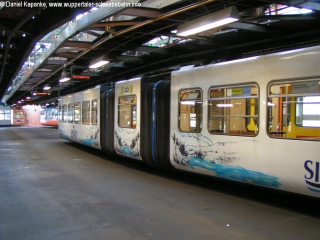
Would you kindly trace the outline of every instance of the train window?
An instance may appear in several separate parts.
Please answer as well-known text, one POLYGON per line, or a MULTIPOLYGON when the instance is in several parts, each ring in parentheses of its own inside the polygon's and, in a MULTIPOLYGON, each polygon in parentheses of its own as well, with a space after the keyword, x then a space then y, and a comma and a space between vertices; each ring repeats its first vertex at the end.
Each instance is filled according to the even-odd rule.
POLYGON ((97 100, 92 100, 92 109, 91 113, 92 125, 97 125, 98 119, 97 121, 98 115, 98 111, 97 113, 98 108, 97 107, 98 103, 97 100))
POLYGON ((57 120, 58 118, 58 111, 55 107, 52 111, 52 119, 57 120))
POLYGON ((181 132, 183 132, 200 133, 202 129, 202 109, 203 105, 202 100, 202 91, 199 89, 190 89, 186 90, 181 90, 179 93, 179 99, 180 97, 179 106, 179 128, 181 132))
POLYGON ((10 107, 2 106, 0 106, 0 120, 11 120, 11 111, 10 107))
POLYGON ((67 110, 67 106, 68 105, 64 104, 62 106, 62 122, 67 123, 67 116, 68 118, 67 110))
POLYGON ((11 111, 10 107, 5 107, 5 120, 10 120, 11 118, 11 111))
POLYGON ((61 122, 62 120, 62 110, 61 106, 58 106, 58 112, 59 110, 58 117, 58 121, 61 122))
POLYGON ((80 105, 81 106, 79 102, 75 102, 77 103, 74 103, 74 123, 79 124, 81 123, 81 109, 80 105))
POLYGON ((1 105, 0 108, 0 120, 4 120, 5 119, 4 110, 4 109, 1 105))
POLYGON ((242 85, 223 87, 217 87, 209 89, 208 116, 208 129, 211 134, 242 135, 240 136, 255 136, 258 132, 258 113, 259 107, 258 89, 257 85, 252 84, 248 85, 242 85))
POLYGON ((296 80, 271 83, 268 88, 268 133, 270 137, 296 139, 320 140, 320 80, 316 79, 311 79, 307 80, 296 80))
POLYGON ((82 104, 82 124, 84 124, 89 125, 90 123, 90 101, 83 101, 82 104))
POLYGON ((73 123, 74 113, 74 104, 72 103, 70 104, 68 104, 68 123, 73 123))
POLYGON ((136 110, 137 112, 137 108, 136 105, 137 99, 135 95, 131 95, 129 96, 123 96, 119 97, 118 108, 118 123, 119 127, 124 128, 136 128, 137 115, 136 110))

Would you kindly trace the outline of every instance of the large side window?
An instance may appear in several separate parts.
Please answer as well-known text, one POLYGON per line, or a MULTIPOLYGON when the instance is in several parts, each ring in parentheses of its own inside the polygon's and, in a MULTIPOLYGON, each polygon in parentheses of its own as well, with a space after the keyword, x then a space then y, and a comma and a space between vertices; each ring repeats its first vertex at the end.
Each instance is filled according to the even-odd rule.
POLYGON ((68 105, 64 104, 62 106, 62 122, 67 123, 68 114, 67 110, 67 106, 68 105))
POLYGON ((97 120, 98 116, 98 107, 97 107, 98 105, 98 101, 96 100, 92 100, 92 109, 91 113, 92 125, 97 125, 98 119, 97 120))
POLYGON ((137 112, 136 103, 137 99, 135 95, 131 95, 129 96, 123 96, 119 97, 118 108, 118 123, 119 127, 124 128, 136 128, 137 120, 137 115, 136 110, 137 112))
POLYGON ((320 140, 320 80, 291 80, 293 81, 274 82, 268 85, 268 132, 270 137, 289 138, 299 139, 320 140))
POLYGON ((82 104, 82 124, 84 124, 89 125, 90 123, 90 101, 83 101, 82 104))
POLYGON ((75 102, 77 103, 74 103, 74 121, 76 124, 80 124, 81 122, 81 104, 79 102, 75 102))
POLYGON ((208 129, 210 133, 215 134, 240 135, 251 136, 258 134, 258 105, 259 107, 258 89, 257 85, 253 84, 243 85, 223 87, 214 87, 209 90, 208 113, 208 129))
POLYGON ((203 106, 202 99, 202 91, 199 89, 189 89, 187 90, 181 90, 179 93, 179 128, 181 132, 183 132, 200 133, 202 129, 202 110, 203 106))
POLYGON ((69 104, 68 105, 68 123, 73 123, 74 113, 74 105, 75 104, 71 103, 69 104))

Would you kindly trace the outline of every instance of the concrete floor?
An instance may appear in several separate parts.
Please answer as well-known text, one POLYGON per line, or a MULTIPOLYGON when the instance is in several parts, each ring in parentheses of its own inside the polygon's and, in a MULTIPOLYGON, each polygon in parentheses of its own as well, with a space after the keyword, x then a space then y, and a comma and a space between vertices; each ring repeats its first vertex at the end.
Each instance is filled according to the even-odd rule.
POLYGON ((38 128, 27 127, 9 128, 0 128, 0 240, 7 240, 70 240, 105 239, 109 240, 174 239, 186 240, 190 239, 291 239, 320 239, 320 213, 319 200, 254 187, 216 179, 184 174, 174 174, 152 169, 135 161, 107 156, 102 152, 60 139, 55 128, 42 127, 38 128))

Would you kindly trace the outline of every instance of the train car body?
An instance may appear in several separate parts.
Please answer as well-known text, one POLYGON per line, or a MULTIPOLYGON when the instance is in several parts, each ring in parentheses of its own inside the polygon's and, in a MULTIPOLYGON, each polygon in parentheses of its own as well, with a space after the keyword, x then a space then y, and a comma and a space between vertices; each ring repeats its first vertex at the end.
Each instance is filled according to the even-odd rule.
POLYGON ((320 60, 320 47, 309 48, 309 49, 287 52, 194 68, 184 69, 174 72, 171 79, 171 127, 170 134, 171 138, 170 155, 172 165, 179 169, 284 190, 319 197, 320 193, 319 176, 319 162, 320 132, 319 128, 320 118, 320 93, 319 89, 320 79, 320 73, 318 64, 320 60), (314 127, 298 125, 296 111, 309 105, 298 100, 309 96, 315 97, 313 103, 314 110, 318 111, 315 119, 317 123, 314 127), (302 142, 300 135, 306 137, 302 142))
POLYGON ((60 120, 59 125, 59 133, 61 137, 66 139, 99 149, 101 149, 100 142, 100 111, 98 111, 100 108, 100 88, 94 88, 82 92, 71 94, 67 96, 62 97, 59 103, 60 120))
POLYGON ((174 169, 212 176, 316 197, 320 197, 320 160, 319 155, 320 141, 320 72, 318 66, 320 59, 320 47, 308 48, 198 67, 185 67, 172 73, 170 82, 147 78, 138 78, 116 82, 114 89, 97 88, 63 97, 59 104, 59 132, 61 137, 114 154, 141 161, 151 166, 166 169, 174 169))
POLYGON ((25 114, 24 110, 20 109, 13 109, 12 112, 12 126, 24 126, 26 124, 25 121, 26 117, 25 119, 25 114))
POLYGON ((40 115, 40 124, 46 126, 58 126, 58 107, 56 106, 48 106, 42 109, 41 108, 40 115))

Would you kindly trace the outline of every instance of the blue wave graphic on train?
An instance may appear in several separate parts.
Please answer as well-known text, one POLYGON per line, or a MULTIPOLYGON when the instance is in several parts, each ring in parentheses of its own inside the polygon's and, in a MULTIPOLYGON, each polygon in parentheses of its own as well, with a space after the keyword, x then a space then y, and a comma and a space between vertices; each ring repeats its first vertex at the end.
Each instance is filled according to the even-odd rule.
POLYGON ((258 172, 248 170, 244 168, 235 166, 231 166, 223 164, 212 163, 205 160, 201 158, 194 157, 189 160, 188 163, 191 167, 198 167, 215 172, 218 177, 226 178, 227 179, 239 181, 247 183, 251 183, 269 187, 278 188, 282 184, 277 181, 278 178, 258 172))
POLYGON ((99 144, 97 140, 92 137, 87 139, 78 139, 77 136, 76 132, 74 129, 71 133, 71 137, 63 132, 62 130, 59 130, 60 136, 63 138, 68 139, 72 141, 78 141, 83 144, 91 147, 95 147, 99 146, 99 144))
POLYGON ((117 153, 130 157, 137 158, 141 157, 140 156, 140 150, 139 152, 140 147, 139 146, 140 134, 139 132, 135 133, 130 133, 130 132, 126 134, 127 138, 128 139, 124 139, 118 131, 115 131, 115 139, 116 137, 115 145, 115 149, 117 153))
POLYGON ((79 139, 79 142, 85 145, 89 146, 94 147, 99 145, 97 141, 95 140, 97 139, 79 139))
POLYGON ((318 184, 311 182, 307 180, 304 181, 306 182, 308 186, 307 186, 310 191, 315 192, 319 192, 320 194, 320 184, 318 184))
POLYGON ((122 149, 122 153, 126 155, 131 156, 132 154, 131 150, 127 147, 123 147, 122 149))

